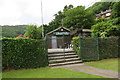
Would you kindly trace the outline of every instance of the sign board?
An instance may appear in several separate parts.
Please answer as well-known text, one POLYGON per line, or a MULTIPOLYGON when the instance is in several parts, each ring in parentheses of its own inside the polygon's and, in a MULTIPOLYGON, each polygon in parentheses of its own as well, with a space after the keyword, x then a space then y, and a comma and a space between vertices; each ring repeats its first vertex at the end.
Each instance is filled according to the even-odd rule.
POLYGON ((55 32, 55 35, 70 35, 70 32, 55 32))

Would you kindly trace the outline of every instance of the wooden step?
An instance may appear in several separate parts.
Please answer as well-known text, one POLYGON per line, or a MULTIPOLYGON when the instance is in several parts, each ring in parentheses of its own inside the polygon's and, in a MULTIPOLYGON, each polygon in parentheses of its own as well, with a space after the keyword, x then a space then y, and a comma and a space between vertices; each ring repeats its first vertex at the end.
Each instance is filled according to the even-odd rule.
POLYGON ((80 61, 72 61, 60 63, 49 64, 50 67, 55 66, 59 66, 64 65, 73 64, 82 63, 82 61, 78 60, 80 61))

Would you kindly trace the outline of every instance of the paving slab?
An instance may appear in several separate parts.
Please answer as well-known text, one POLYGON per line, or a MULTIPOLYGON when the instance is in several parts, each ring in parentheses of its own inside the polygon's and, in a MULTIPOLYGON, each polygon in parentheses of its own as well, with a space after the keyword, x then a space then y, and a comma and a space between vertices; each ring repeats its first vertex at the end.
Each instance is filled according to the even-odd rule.
POLYGON ((98 68, 87 66, 83 64, 85 63, 81 63, 79 64, 66 65, 62 66, 51 67, 54 68, 58 68, 69 69, 70 70, 82 72, 95 75, 102 76, 108 78, 118 78, 118 74, 120 73, 114 71, 106 70, 98 68))

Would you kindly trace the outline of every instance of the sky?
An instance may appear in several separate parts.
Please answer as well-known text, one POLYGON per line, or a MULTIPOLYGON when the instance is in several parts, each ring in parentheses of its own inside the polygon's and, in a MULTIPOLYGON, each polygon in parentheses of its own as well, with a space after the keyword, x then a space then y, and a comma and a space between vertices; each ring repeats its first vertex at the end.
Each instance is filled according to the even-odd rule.
MULTIPOLYGON (((0 0, 0 25, 28 25, 32 24, 36 25, 40 25, 42 24, 41 17, 42 16, 41 13, 41 0, 0 0)), ((43 24, 48 24, 52 19, 53 21, 54 17, 53 15, 57 13, 58 11, 63 10, 64 6, 67 5, 72 4, 74 7, 82 5, 82 6, 86 6, 86 7, 90 6, 97 1, 101 1, 99 0, 42 0, 42 4, 43 16, 43 24)))

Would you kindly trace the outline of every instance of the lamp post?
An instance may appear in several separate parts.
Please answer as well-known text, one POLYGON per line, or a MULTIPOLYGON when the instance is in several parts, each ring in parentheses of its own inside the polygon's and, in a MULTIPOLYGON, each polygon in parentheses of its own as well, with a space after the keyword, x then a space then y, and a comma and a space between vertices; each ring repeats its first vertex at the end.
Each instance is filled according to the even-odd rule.
POLYGON ((41 16, 42 28, 42 38, 44 38, 44 32, 43 21, 43 9, 42 4, 42 0, 41 1, 41 16))

